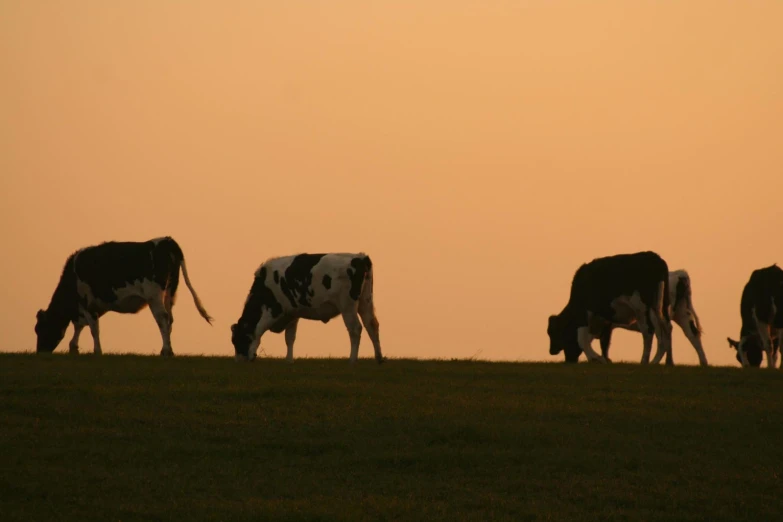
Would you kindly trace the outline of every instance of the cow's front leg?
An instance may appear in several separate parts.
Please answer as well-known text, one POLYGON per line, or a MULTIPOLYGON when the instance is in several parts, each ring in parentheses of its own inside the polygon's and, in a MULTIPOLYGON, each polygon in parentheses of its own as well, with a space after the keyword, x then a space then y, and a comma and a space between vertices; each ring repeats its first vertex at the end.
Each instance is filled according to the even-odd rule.
POLYGON ((163 345, 160 354, 162 356, 172 356, 174 355, 170 340, 171 322, 167 311, 162 300, 155 299, 149 303, 149 307, 158 326, 161 334, 163 345))
POLYGON ((99 328, 99 318, 96 316, 88 315, 87 318, 88 324, 93 338, 94 346, 94 354, 98 355, 102 355, 102 350, 101 346, 99 328))
POLYGON ((612 331, 612 326, 607 326, 601 333, 600 338, 599 338, 602 355, 608 363, 612 362, 609 356, 609 350, 611 341, 612 331))
POLYGON ((742 367, 744 368, 749 366, 749 362, 744 348, 747 341, 748 337, 747 335, 741 337, 740 341, 736 349, 740 357, 740 362, 742 367))
POLYGON ((761 341, 763 349, 767 357, 767 368, 774 368, 775 357, 772 352, 772 342, 770 334, 770 325, 759 320, 754 314, 758 335, 761 341))
POLYGON ((82 331, 85 325, 81 323, 74 323, 74 331, 73 336, 69 343, 69 353, 75 355, 79 353, 78 342, 79 344, 79 338, 82 331))
POLYGON ((592 349, 591 344, 592 339, 588 325, 578 327, 577 332, 577 338, 579 346, 585 354, 589 362, 596 361, 603 363, 607 362, 603 356, 599 355, 592 349))
POLYGON ((285 329, 285 339, 287 351, 286 359, 288 363, 293 363, 293 348, 296 337, 298 323, 298 319, 294 319, 285 329))
POLYGON ((361 335, 363 330, 357 311, 353 309, 342 314, 344 322, 349 334, 351 346, 350 359, 350 363, 355 363, 358 357, 358 353, 361 335))

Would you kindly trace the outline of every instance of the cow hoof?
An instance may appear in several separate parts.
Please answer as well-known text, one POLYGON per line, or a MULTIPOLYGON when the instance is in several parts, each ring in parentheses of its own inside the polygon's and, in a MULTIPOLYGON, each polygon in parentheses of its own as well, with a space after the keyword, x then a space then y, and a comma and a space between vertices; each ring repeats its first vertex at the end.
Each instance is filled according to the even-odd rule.
POLYGON ((169 350, 170 351, 162 350, 161 351, 160 355, 164 357, 173 357, 174 355, 173 351, 169 350))
POLYGON ((381 358, 376 358, 376 360, 378 364, 382 364, 386 361, 386 357, 379 357, 381 358))
POLYGON ((78 355, 79 352, 78 347, 70 347, 69 350, 69 354, 72 355, 78 355))

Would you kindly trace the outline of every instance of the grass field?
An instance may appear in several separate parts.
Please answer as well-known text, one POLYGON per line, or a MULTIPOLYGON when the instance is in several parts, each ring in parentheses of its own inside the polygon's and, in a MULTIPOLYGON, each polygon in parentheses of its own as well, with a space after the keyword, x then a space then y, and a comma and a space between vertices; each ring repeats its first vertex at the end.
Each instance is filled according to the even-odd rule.
POLYGON ((771 521, 783 518, 783 372, 759 369, 641 366, 637 364, 580 365, 392 360, 381 366, 367 359, 351 367, 346 360, 300 359, 290 366, 278 358, 239 364, 228 358, 122 356, 2 354, 0 358, 0 515, 2 521, 261 520, 658 520, 771 521))

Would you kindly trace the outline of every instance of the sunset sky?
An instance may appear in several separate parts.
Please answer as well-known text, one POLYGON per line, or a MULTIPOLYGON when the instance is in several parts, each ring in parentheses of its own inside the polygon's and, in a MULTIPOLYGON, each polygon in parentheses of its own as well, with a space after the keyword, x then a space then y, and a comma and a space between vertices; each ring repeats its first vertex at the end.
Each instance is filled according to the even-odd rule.
MULTIPOLYGON (((563 308, 575 268, 594 257, 652 249, 664 257, 672 268, 690 271, 709 364, 739 366, 725 337, 739 337, 739 296, 752 270, 783 261, 783 2, 698 0, 398 1, 210 1, 0 0, 0 233, 1 351, 35 350, 35 311, 47 306, 67 256, 75 249, 107 240, 143 240, 170 234, 183 246, 193 284, 216 323, 211 328, 199 316, 184 285, 178 295, 172 341, 175 354, 233 355, 229 329, 239 316, 256 267, 268 257, 305 252, 364 251, 373 258, 376 273, 375 298, 385 356, 560 361, 548 354, 547 316, 563 308)), ((158 354, 162 341, 150 311, 134 316, 109 314, 100 319, 103 351, 158 354)), ((340 319, 328 323, 301 322, 294 357, 349 357, 349 338, 340 319)), ((640 361, 643 341, 638 333, 616 331, 611 356, 614 361, 640 361)), ((697 364, 696 353, 675 325, 674 363, 697 364)), ((266 356, 285 356, 284 336, 268 333, 261 342, 266 356)), ((92 353, 92 338, 86 329, 81 338, 81 353, 92 353)), ((359 357, 372 357, 372 346, 364 333, 359 357)), ((70 329, 57 351, 67 351, 70 329)))

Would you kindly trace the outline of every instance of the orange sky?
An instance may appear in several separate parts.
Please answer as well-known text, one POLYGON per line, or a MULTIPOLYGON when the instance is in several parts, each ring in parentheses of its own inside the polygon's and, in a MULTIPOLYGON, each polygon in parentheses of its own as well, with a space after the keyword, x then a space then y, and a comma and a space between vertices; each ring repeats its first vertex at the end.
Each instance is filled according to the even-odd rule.
MULTIPOLYGON (((654 249, 674 268, 688 268, 694 284, 694 303, 705 328, 705 348, 710 364, 738 366, 724 338, 739 335, 739 297, 752 269, 783 261, 783 240, 778 233, 783 203, 783 1, 429 1, 86 1, 3 0, 0 5, 0 242, 2 351, 34 350, 35 310, 46 307, 66 258, 74 249, 106 240, 142 240, 170 234, 183 246, 193 283, 216 323, 211 328, 199 317, 184 286, 174 309, 173 347, 176 354, 233 354, 228 327, 239 317, 255 269, 266 257, 309 251, 366 251, 376 267, 375 299, 386 356, 561 361, 549 355, 545 319, 565 304, 572 275, 580 263, 603 255, 654 249)), ((100 323, 104 352, 159 353, 161 338, 148 310, 136 316, 106 315, 100 323)), ((349 356, 348 336, 341 321, 300 324, 295 356, 349 356)), ((617 331, 611 359, 640 361, 642 343, 640 334, 617 331)), ((675 325, 674 356, 677 364, 697 364, 695 352, 675 325)), ((267 355, 285 356, 284 336, 267 334, 261 344, 267 355)), ((371 357, 371 345, 364 335, 359 356, 371 357)), ((81 337, 82 352, 92 352, 91 335, 81 337)))

